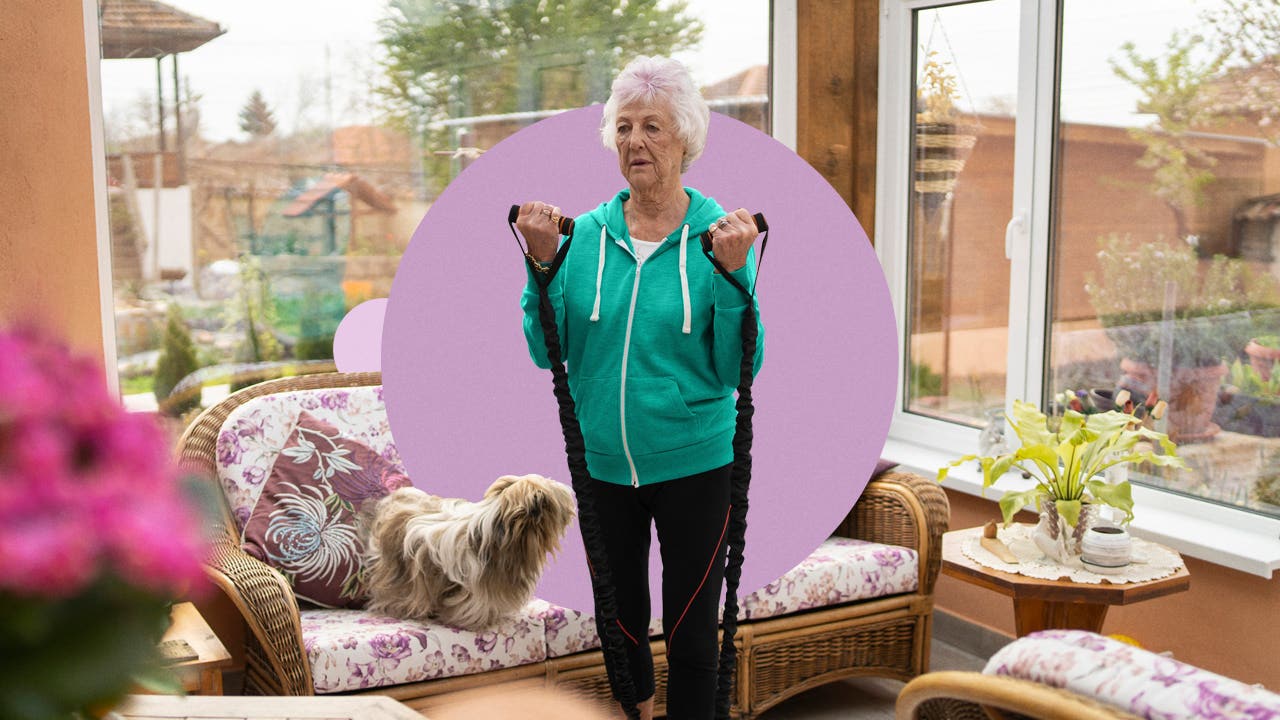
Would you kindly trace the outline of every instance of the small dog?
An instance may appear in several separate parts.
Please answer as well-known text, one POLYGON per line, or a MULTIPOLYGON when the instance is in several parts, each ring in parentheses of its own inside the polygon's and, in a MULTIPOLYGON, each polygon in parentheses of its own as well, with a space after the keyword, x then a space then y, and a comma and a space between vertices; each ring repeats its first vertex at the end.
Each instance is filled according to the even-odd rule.
POLYGON ((499 477, 478 502, 436 497, 415 488, 400 489, 378 501, 371 511, 366 508, 365 579, 370 598, 368 610, 406 619, 432 620, 474 630, 487 628, 523 607, 530 599, 550 553, 555 554, 576 510, 572 491, 563 484, 538 475, 499 477))

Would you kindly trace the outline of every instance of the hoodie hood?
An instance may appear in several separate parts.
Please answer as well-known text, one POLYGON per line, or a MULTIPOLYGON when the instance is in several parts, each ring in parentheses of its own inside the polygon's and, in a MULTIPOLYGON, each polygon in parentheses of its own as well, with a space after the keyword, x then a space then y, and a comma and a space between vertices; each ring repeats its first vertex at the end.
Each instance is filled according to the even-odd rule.
MULTIPOLYGON (((687 265, 688 251, 687 246, 690 233, 696 238, 703 232, 697 228, 706 228, 725 214, 723 210, 713 199, 704 196, 694 189, 685 186, 684 190, 691 200, 680 227, 663 240, 671 239, 679 232, 679 272, 683 309, 682 334, 691 334, 691 305, 687 265)), ((627 246, 634 257, 634 245, 631 241, 625 219, 623 204, 631 196, 630 189, 623 189, 611 200, 589 213, 600 225, 598 265, 596 273, 595 299, 590 321, 595 322, 599 321, 602 283, 606 256, 606 247, 610 236, 627 246)))
MULTIPOLYGON (((704 196, 696 189, 685 187, 684 190, 690 199, 690 204, 680 228, 676 229, 669 237, 677 237, 684 225, 689 225, 689 235, 695 238, 713 222, 723 216, 725 212, 714 199, 704 196)), ((616 239, 625 240, 630 246, 630 240, 623 209, 623 203, 631 197, 630 189, 623 189, 608 202, 602 204, 588 214, 606 227, 609 235, 616 239)))

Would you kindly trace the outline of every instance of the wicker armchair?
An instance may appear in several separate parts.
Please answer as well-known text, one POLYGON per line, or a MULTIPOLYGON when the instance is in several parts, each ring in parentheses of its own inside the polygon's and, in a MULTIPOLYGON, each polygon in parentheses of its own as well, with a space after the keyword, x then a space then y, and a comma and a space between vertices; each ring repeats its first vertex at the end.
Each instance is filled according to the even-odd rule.
POLYGON ((947 671, 929 673, 913 680, 904 688, 897 701, 895 713, 897 720, 999 720, 1021 718, 1043 718, 1053 720, 1140 720, 1136 716, 1075 693, 1027 680, 969 672, 947 671))
POLYGON ((899 720, 966 720, 970 718, 1040 718, 1046 720, 1109 720, 1142 718, 1146 720, 1197 720, 1201 718, 1272 718, 1280 716, 1280 694, 1099 634, 1080 630, 1045 630, 1016 639, 993 655, 983 673, 957 672, 928 673, 909 682, 899 696, 896 709, 899 720))
MULTIPOLYGON (((920 555, 918 591, 741 623, 737 639, 739 658, 733 711, 736 717, 751 718, 790 696, 817 685, 852 676, 871 675, 907 680, 927 671, 934 587, 941 563, 941 535, 947 528, 949 513, 946 497, 936 484, 912 473, 890 471, 872 481, 836 533, 846 537, 913 548, 920 555)), ((314 693, 308 657, 303 645, 298 604, 281 574, 243 552, 229 511, 225 506, 217 540, 207 563, 207 573, 238 609, 246 626, 245 692, 250 694, 309 695, 314 693)), ((507 669, 375 689, 418 709, 428 708, 467 690, 504 684, 566 687, 605 701, 610 695, 601 652, 595 650, 507 669)), ((258 396, 297 390, 375 385, 382 381, 378 373, 339 373, 272 380, 232 395, 200 415, 180 438, 178 452, 183 467, 203 477, 215 478, 215 444, 223 422, 235 408, 258 396)), ((664 707, 666 672, 663 642, 653 641, 659 713, 664 707)))

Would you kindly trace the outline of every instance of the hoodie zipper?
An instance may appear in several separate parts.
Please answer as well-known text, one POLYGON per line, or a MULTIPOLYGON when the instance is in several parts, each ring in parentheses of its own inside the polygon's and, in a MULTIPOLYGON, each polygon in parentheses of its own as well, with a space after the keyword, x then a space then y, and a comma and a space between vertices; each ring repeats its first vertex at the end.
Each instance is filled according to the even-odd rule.
POLYGON ((644 263, 640 261, 625 243, 621 241, 616 241, 621 247, 629 253, 636 262, 636 268, 624 340, 623 354, 621 366, 620 399, 620 422, 623 450, 628 463, 631 475, 631 483, 634 488, 639 488, 638 475, 634 460, 630 452, 626 428, 625 398, 630 341, 642 268, 644 263))

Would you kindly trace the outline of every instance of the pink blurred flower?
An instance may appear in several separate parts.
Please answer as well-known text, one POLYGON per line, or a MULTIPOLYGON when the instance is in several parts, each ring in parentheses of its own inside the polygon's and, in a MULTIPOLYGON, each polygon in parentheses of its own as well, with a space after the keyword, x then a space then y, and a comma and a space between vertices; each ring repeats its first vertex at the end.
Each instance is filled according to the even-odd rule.
POLYGON ((0 332, 0 473, 0 554, 6 565, 0 576, 0 591, 53 599, 73 597, 101 577, 113 575, 160 596, 178 596, 201 582, 200 561, 204 548, 201 520, 183 498, 163 433, 149 417, 127 413, 108 392, 103 369, 92 360, 74 356, 64 347, 30 330, 0 332))

